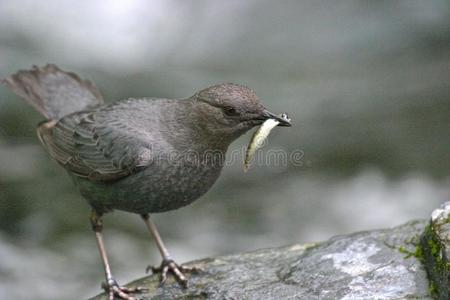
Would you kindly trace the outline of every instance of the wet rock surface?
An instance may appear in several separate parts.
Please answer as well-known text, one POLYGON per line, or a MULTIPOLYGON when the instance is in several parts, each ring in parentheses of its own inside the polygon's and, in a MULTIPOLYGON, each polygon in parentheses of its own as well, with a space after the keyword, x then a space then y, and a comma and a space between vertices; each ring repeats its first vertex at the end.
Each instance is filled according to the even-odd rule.
MULTIPOLYGON (((370 231, 335 237, 327 241, 315 244, 298 244, 285 247, 265 249, 247 253, 206 259, 189 263, 186 265, 200 267, 205 271, 190 276, 189 288, 183 289, 170 277, 164 287, 159 287, 159 275, 146 276, 133 282, 127 286, 142 286, 150 289, 146 292, 140 295, 141 299, 350 299, 431 299, 429 285, 426 272, 420 260, 410 253, 415 253, 418 240, 427 225, 426 221, 413 221, 404 225, 390 229, 370 231)), ((92 298, 92 300, 106 299, 105 294, 92 298)))

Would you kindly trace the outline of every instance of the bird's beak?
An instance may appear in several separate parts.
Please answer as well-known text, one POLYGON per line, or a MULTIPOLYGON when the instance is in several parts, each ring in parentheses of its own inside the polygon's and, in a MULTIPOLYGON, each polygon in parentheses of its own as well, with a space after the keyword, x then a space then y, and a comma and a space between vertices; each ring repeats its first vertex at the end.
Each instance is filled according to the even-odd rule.
POLYGON ((277 126, 291 127, 292 125, 290 121, 290 120, 283 118, 278 115, 274 114, 269 111, 265 109, 262 114, 262 116, 265 120, 270 119, 274 119, 281 123, 277 126))

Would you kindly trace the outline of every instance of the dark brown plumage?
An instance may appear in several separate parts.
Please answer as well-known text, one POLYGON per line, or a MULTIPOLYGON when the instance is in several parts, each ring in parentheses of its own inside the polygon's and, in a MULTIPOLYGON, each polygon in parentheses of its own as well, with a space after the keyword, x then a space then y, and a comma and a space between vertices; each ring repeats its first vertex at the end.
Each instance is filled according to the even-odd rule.
POLYGON ((96 233, 106 273, 106 290, 124 299, 132 299, 112 278, 103 244, 101 216, 106 212, 117 209, 140 214, 154 236, 163 257, 161 270, 164 281, 167 271, 171 271, 181 283, 186 284, 186 279, 182 272, 185 268, 174 263, 163 244, 156 229, 147 214, 171 210, 187 205, 208 191, 220 175, 228 146, 242 134, 270 118, 278 119, 285 126, 290 126, 288 122, 268 112, 253 91, 246 87, 235 84, 220 84, 205 89, 186 99, 165 99, 147 98, 123 100, 112 104, 104 104, 102 96, 94 84, 72 73, 64 72, 52 64, 41 68, 35 67, 29 71, 21 71, 5 79, 4 83, 13 91, 28 102, 48 120, 38 126, 38 135, 44 147, 55 160, 66 169, 93 209, 91 220, 96 233))

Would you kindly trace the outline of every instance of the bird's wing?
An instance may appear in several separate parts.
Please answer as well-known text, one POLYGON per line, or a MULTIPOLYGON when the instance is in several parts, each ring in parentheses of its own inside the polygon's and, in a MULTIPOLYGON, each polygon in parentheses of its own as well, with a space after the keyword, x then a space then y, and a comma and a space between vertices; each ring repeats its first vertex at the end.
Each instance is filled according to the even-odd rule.
POLYGON ((152 137, 146 132, 133 125, 132 120, 122 120, 112 113, 98 111, 80 112, 64 117, 59 122, 52 121, 41 124, 38 129, 38 134, 44 146, 49 152, 51 156, 76 176, 83 177, 93 181, 112 181, 129 175, 152 163, 152 137))

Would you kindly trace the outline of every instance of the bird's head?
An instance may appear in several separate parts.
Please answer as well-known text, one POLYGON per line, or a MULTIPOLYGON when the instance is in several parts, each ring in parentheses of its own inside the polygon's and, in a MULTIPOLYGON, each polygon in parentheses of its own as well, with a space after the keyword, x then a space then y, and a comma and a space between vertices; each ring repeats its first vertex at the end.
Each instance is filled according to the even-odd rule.
POLYGON ((279 126, 291 126, 290 122, 268 111, 262 104, 259 99, 253 91, 247 87, 241 85, 230 83, 226 83, 209 87, 195 94, 192 98, 200 119, 200 123, 203 128, 212 134, 216 134, 235 139, 253 127, 261 124, 268 119, 275 119, 280 122, 279 126))

